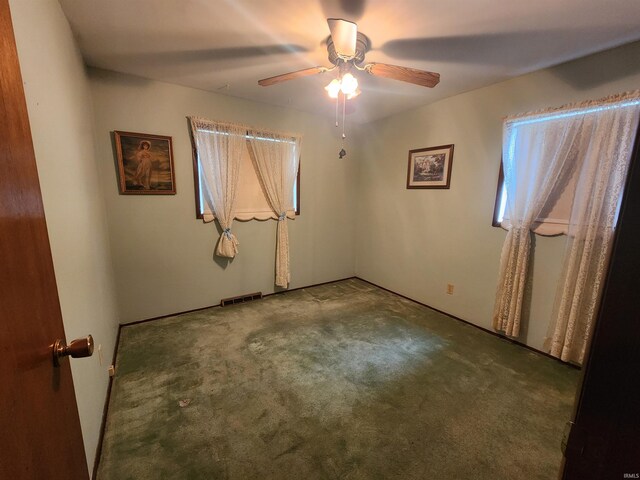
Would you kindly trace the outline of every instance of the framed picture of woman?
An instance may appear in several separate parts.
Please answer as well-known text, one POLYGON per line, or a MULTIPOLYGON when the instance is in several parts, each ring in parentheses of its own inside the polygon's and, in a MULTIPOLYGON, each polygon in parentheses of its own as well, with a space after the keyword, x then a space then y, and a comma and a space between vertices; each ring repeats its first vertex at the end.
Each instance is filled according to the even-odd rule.
POLYGON ((166 136, 120 131, 114 131, 115 146, 119 180, 120 194, 176 194, 172 146, 172 140, 170 136, 166 136))

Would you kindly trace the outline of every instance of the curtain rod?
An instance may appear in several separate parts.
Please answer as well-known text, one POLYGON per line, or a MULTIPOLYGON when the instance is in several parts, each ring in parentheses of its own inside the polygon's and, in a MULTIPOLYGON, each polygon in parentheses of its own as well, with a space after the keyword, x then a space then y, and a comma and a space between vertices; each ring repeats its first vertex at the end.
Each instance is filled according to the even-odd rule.
POLYGON ((195 116, 188 116, 185 117, 193 123, 202 123, 209 127, 215 128, 216 125, 227 127, 246 129, 246 135, 265 134, 277 135, 284 137, 288 137, 295 141, 301 139, 302 135, 290 132, 278 131, 268 129, 260 127, 255 127, 247 124, 227 122, 217 121, 195 116))
POLYGON ((622 103, 626 101, 640 101, 640 90, 635 90, 612 95, 594 100, 589 100, 567 104, 556 107, 552 107, 508 116, 503 118, 504 122, 508 123, 528 118, 546 115, 568 113, 574 110, 579 110, 591 107, 603 107, 617 103, 622 103))

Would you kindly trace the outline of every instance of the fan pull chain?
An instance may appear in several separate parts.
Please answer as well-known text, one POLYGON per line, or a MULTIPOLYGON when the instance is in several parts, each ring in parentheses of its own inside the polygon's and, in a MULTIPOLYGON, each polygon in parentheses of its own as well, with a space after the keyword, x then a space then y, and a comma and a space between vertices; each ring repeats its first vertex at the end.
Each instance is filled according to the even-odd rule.
POLYGON ((342 94, 343 99, 343 103, 342 118, 342 136, 343 142, 346 137, 345 132, 345 120, 346 108, 346 104, 347 98, 346 100, 346 95, 342 94))
POLYGON ((336 105, 336 126, 338 126, 337 118, 338 108, 338 103, 341 96, 343 100, 342 121, 342 148, 338 155, 341 160, 347 153, 344 147, 344 142, 346 137, 345 132, 345 124, 346 102, 346 97, 344 94, 340 95, 339 93, 336 105))

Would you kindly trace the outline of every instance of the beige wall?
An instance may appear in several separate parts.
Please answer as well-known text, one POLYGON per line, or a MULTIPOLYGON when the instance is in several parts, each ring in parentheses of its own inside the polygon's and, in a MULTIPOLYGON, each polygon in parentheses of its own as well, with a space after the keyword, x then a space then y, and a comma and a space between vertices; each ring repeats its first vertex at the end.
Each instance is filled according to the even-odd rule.
MULTIPOLYGON (((486 328, 490 328, 500 251, 506 232, 491 226, 501 152, 502 118, 506 115, 604 96, 640 87, 640 42, 453 97, 364 126, 359 133, 362 147, 357 153, 359 164, 356 275, 486 328), (406 190, 408 149, 455 143, 451 188, 447 190, 406 190), (454 295, 445 294, 446 283, 455 284, 454 295)), ((519 340, 541 350, 549 319, 564 246, 564 237, 552 238, 536 236, 528 323, 519 340)))
POLYGON ((340 142, 330 119, 198 90, 100 70, 89 70, 94 103, 99 172, 107 205, 109 226, 120 309, 120 319, 124 323, 216 304, 223 298, 257 291, 274 292, 275 245, 276 221, 234 222, 233 229, 240 243, 239 255, 231 263, 212 256, 219 235, 217 225, 203 223, 195 218, 194 189, 191 147, 186 116, 193 115, 230 122, 240 122, 270 129, 290 131, 302 134, 301 173, 301 215, 289 224, 292 288, 348 277, 354 275, 355 202, 356 162, 337 159, 340 142), (114 129, 172 136, 177 188, 176 196, 119 195, 111 133, 114 129))
POLYGON ((90 470, 94 460, 108 383, 107 369, 113 354, 118 325, 116 303, 103 200, 95 162, 90 91, 82 60, 74 42, 68 23, 56 0, 12 0, 10 4, 29 115, 57 283, 67 340, 93 334, 96 344, 100 346, 104 360, 101 365, 99 350, 91 358, 74 360, 71 364, 87 459, 90 470))

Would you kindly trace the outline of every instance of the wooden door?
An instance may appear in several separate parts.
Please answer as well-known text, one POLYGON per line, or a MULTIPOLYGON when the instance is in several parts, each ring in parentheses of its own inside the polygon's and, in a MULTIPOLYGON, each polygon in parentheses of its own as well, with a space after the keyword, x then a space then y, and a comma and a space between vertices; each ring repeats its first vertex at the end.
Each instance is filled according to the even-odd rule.
POLYGON ((591 346, 584 369, 582 385, 573 426, 567 442, 563 480, 576 480, 640 478, 640 234, 640 133, 639 129, 623 198, 611 260, 591 346))
POLYGON ((0 0, 0 350, 0 479, 88 479, 88 474, 69 362, 65 360, 61 367, 53 368, 51 347, 56 338, 65 338, 28 119, 9 9, 8 0, 0 0))

